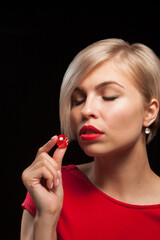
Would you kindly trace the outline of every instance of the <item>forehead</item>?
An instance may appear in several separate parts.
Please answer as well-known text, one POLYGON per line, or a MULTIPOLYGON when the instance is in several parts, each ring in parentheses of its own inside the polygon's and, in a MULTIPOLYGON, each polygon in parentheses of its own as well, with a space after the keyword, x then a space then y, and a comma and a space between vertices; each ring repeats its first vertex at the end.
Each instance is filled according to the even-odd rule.
POLYGON ((133 87, 133 80, 126 74, 122 71, 120 69, 114 61, 114 60, 111 59, 104 62, 95 67, 93 70, 88 73, 86 77, 82 79, 80 83, 79 82, 78 87, 91 88, 105 81, 115 82, 121 85, 125 88, 125 86, 132 85, 133 87))

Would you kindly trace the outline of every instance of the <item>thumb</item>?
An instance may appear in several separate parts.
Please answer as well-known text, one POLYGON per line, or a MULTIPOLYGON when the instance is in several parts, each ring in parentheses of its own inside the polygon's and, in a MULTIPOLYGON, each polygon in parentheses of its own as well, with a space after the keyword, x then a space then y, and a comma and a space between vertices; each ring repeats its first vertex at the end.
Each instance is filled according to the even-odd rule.
POLYGON ((62 161, 65 153, 67 149, 67 147, 63 148, 59 148, 59 146, 55 151, 53 155, 53 159, 61 166, 62 165, 62 161))

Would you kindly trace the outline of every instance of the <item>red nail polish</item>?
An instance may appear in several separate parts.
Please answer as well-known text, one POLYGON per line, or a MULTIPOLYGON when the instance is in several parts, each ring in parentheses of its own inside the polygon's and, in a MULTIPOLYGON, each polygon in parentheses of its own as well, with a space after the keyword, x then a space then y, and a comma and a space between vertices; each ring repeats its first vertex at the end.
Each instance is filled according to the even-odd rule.
POLYGON ((63 148, 67 147, 69 142, 69 138, 65 135, 60 135, 58 136, 57 145, 60 147, 58 148, 63 148))

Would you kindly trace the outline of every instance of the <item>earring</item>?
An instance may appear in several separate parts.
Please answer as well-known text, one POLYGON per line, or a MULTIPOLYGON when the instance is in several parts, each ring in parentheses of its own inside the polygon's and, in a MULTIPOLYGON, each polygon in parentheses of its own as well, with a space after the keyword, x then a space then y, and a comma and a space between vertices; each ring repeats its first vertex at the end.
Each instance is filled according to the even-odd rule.
POLYGON ((149 127, 148 127, 146 129, 145 127, 145 132, 148 136, 149 135, 151 131, 149 127))

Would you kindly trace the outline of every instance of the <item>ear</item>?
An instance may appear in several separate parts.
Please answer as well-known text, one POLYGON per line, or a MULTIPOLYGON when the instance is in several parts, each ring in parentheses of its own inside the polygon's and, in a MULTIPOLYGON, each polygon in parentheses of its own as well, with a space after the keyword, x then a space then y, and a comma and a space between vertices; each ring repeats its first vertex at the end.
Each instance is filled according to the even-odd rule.
POLYGON ((157 99, 153 98, 152 98, 150 103, 147 107, 145 111, 144 119, 143 124, 144 127, 148 127, 155 121, 159 111, 159 103, 157 99))

